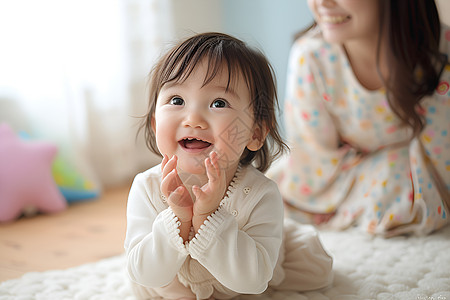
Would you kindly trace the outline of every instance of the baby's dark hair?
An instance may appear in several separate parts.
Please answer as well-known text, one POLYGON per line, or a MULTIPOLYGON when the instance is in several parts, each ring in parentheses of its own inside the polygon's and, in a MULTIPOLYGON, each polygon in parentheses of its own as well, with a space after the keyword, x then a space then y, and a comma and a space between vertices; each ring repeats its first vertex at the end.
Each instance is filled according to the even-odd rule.
POLYGON ((183 41, 169 50, 165 55, 160 58, 150 73, 149 88, 148 109, 140 129, 144 129, 145 138, 148 148, 156 154, 161 155, 156 144, 156 138, 151 126, 155 111, 157 99, 162 87, 169 82, 182 82, 187 79, 198 64, 206 59, 208 68, 203 85, 207 84, 226 67, 228 71, 228 88, 240 75, 244 78, 250 92, 250 103, 256 125, 263 129, 267 129, 268 134, 261 148, 256 151, 245 150, 240 160, 241 165, 254 164, 256 168, 263 172, 269 168, 272 162, 286 150, 287 146, 281 138, 276 117, 276 112, 279 108, 276 90, 275 77, 273 70, 269 62, 260 51, 253 49, 237 38, 221 33, 210 32, 195 35, 183 41))

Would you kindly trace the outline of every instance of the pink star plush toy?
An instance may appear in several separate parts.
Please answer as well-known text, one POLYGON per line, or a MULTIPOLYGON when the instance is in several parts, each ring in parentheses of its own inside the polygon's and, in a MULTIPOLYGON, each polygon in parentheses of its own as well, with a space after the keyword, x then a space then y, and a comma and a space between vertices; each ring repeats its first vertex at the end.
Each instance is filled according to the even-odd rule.
POLYGON ((44 213, 52 213, 64 210, 67 206, 67 202, 60 192, 53 178, 51 170, 52 162, 56 154, 57 150, 56 146, 48 143, 32 141, 25 141, 20 139, 6 123, 0 124, 0 222, 5 222, 12 221, 20 216, 22 213, 31 208, 44 213))

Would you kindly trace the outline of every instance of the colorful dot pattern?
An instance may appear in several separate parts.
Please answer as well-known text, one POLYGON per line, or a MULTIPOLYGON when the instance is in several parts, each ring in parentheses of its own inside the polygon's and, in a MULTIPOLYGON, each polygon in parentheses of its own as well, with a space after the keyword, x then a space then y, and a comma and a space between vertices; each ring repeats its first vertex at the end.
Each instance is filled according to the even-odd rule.
MULTIPOLYGON (((374 234, 399 233, 409 233, 426 234, 448 223, 449 218, 444 201, 449 199, 450 183, 450 103, 450 65, 445 68, 434 94, 423 100, 420 112, 425 117, 426 126, 421 135, 411 140, 411 130, 403 126, 388 104, 384 90, 367 91, 357 80, 341 46, 326 44, 317 32, 297 41, 292 49, 288 70, 288 80, 284 112, 286 132, 291 151, 266 174, 277 182, 285 200, 296 209, 288 209, 294 219, 297 210, 315 213, 336 213, 327 226, 341 229, 353 225, 374 234)), ((449 29, 444 29, 442 51, 450 52, 449 29)))

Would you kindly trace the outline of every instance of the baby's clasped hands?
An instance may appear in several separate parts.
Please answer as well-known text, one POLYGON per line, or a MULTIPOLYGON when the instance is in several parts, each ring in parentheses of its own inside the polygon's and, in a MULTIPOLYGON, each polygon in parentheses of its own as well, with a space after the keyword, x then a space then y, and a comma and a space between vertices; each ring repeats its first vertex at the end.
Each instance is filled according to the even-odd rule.
POLYGON ((195 203, 192 199, 186 187, 179 176, 176 168, 178 158, 174 155, 169 159, 167 155, 164 155, 161 166, 162 172, 161 191, 166 198, 168 204, 181 223, 192 223, 195 233, 207 218, 210 215, 217 209, 225 193, 226 187, 226 177, 224 169, 220 167, 218 154, 213 150, 204 161, 208 182, 201 187, 194 185, 192 191, 196 198, 195 203))

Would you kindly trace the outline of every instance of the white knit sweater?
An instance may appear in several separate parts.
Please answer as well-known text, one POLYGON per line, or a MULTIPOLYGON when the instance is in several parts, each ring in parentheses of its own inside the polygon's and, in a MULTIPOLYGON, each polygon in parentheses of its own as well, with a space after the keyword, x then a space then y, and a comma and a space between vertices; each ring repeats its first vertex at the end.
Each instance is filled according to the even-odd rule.
MULTIPOLYGON (((240 294, 261 294, 267 287, 274 274, 282 242, 283 230, 283 203, 276 184, 252 166, 239 168, 229 187, 227 192, 218 209, 201 227, 198 233, 188 242, 184 243, 179 235, 178 220, 166 202, 160 191, 161 174, 160 164, 136 176, 129 195, 127 211, 127 231, 125 245, 128 261, 128 273, 131 280, 140 285, 150 288, 163 287, 172 282, 177 275, 180 282, 189 288, 199 299, 206 299, 212 295, 219 298, 227 298, 240 294)), ((280 282, 283 278, 272 278, 276 282, 280 282)), ((276 272, 278 277, 284 277, 284 274, 276 272)))

